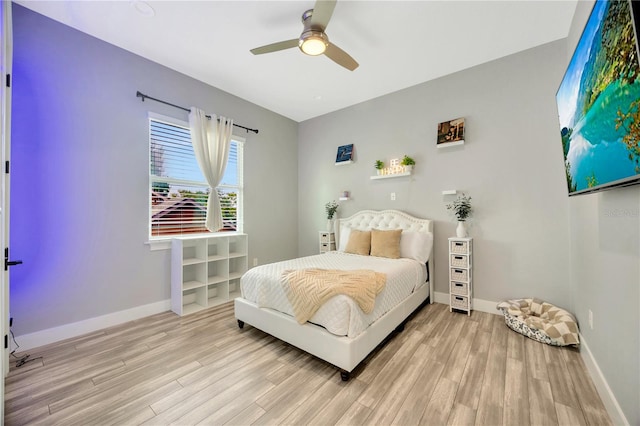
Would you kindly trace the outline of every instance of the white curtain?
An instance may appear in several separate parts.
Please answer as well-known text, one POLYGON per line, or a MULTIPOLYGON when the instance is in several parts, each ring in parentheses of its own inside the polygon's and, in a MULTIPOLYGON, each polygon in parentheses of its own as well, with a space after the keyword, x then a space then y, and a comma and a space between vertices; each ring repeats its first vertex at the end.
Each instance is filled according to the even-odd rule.
POLYGON ((193 147, 200 168, 210 187, 207 207, 206 226, 209 231, 216 232, 223 227, 219 196, 215 188, 220 184, 226 168, 230 147, 233 124, 233 120, 223 117, 217 117, 212 114, 211 119, 207 118, 205 112, 192 106, 189 116, 189 120, 193 147))

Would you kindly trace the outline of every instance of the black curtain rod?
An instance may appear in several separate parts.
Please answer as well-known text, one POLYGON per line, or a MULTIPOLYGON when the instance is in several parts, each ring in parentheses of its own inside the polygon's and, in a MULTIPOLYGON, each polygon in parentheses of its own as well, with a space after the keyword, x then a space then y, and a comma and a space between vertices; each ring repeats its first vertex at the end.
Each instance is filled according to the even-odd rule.
MULTIPOLYGON (((177 105, 155 98, 149 96, 144 94, 137 90, 136 95, 138 97, 140 97, 143 102, 147 99, 150 99, 155 101, 161 103, 189 112, 190 112, 190 109, 177 105)), ((233 126, 244 129, 247 133, 252 132, 258 134, 259 130, 257 129, 253 129, 234 123, 233 126)), ((207 119, 211 119, 211 115, 206 115, 207 119)))

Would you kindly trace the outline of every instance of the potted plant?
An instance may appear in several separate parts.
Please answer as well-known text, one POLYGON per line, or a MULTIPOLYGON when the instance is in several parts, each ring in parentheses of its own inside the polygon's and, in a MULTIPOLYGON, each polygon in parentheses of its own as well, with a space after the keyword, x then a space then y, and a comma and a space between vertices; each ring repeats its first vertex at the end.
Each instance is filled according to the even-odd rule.
POLYGON ((339 204, 334 200, 330 202, 325 204, 325 208, 327 216, 327 231, 328 231, 332 232, 333 230, 334 214, 335 215, 339 206, 339 204))
POLYGON ((455 200, 446 206, 447 210, 452 210, 458 221, 458 225, 456 229, 456 235, 460 238, 467 237, 467 232, 465 224, 466 219, 470 217, 472 210, 471 202, 471 197, 467 196, 463 193, 455 200))
POLYGON ((376 168, 377 172, 378 175, 382 174, 382 170, 384 167, 384 162, 380 160, 376 160, 375 163, 374 167, 376 168))
POLYGON ((412 158, 406 155, 405 154, 403 158, 401 161, 401 165, 403 165, 405 170, 405 171, 410 172, 412 171, 413 167, 415 164, 415 160, 412 158))

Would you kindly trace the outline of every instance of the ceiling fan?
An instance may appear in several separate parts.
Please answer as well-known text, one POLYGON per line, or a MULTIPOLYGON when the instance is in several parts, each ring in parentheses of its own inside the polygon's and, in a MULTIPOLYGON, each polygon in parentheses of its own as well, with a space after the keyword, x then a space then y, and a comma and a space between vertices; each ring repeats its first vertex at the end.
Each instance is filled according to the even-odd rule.
POLYGON ((251 52, 255 55, 270 53, 295 47, 299 47, 302 52, 308 55, 315 56, 323 54, 338 64, 352 71, 356 69, 359 65, 351 56, 334 44, 330 42, 325 30, 333 13, 337 0, 317 0, 313 8, 304 12, 302 16, 302 21, 304 28, 299 38, 279 42, 252 49, 251 52))

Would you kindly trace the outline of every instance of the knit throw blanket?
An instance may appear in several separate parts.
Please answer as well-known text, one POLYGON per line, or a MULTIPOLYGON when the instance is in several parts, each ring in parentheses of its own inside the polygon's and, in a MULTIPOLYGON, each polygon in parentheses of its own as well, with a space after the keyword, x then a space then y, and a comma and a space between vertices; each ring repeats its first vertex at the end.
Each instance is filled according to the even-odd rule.
POLYGON ((362 310, 367 314, 373 311, 376 296, 381 292, 386 283, 386 274, 368 270, 334 270, 311 268, 310 269, 288 270, 283 272, 281 278, 286 294, 292 306, 297 322, 301 325, 311 318, 324 302, 336 295, 343 294, 353 298, 362 310))

